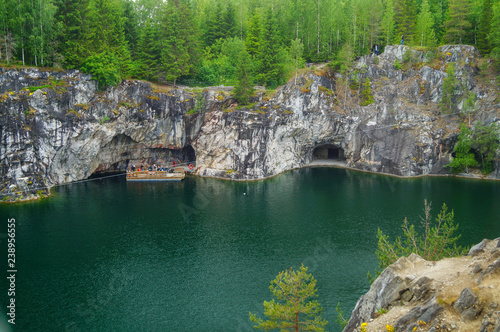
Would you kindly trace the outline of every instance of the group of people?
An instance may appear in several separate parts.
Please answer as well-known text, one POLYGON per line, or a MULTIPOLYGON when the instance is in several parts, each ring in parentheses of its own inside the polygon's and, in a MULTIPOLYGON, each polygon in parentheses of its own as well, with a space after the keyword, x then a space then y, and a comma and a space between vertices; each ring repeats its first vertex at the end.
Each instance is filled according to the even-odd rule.
POLYGON ((145 166, 141 162, 141 165, 137 170, 135 165, 133 165, 131 167, 131 171, 154 171, 164 171, 168 172, 169 170, 168 166, 162 166, 154 164, 153 165, 145 166))

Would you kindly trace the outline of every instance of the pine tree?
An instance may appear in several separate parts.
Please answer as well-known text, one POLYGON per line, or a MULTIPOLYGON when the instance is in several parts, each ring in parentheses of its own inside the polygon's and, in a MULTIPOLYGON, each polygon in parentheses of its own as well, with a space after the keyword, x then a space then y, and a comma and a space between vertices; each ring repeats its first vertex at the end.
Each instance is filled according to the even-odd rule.
POLYGON ((240 104, 245 105, 249 103, 249 97, 254 93, 254 89, 252 80, 251 75, 251 59, 248 53, 245 49, 240 56, 238 70, 237 68, 238 81, 234 89, 233 94, 236 101, 240 104))
POLYGON ((279 329, 282 331, 313 331, 322 332, 328 322, 321 317, 322 309, 320 303, 316 300, 311 299, 317 296, 316 281, 312 275, 307 273, 307 268, 302 265, 299 271, 295 271, 291 268, 287 270, 280 272, 276 279, 271 282, 270 289, 276 299, 269 301, 264 301, 265 315, 270 318, 265 321, 250 313, 250 320, 257 324, 253 328, 262 330, 279 329))
POLYGON ((416 30, 417 34, 416 37, 418 38, 420 46, 436 46, 436 41, 435 34, 433 29, 434 21, 429 7, 428 0, 423 0, 420 13, 418 16, 416 30))
POLYGON ((447 12, 448 18, 444 23, 446 30, 444 38, 448 42, 456 43, 461 44, 464 37, 468 30, 472 25, 469 20, 471 13, 471 0, 450 0, 448 14, 447 12))

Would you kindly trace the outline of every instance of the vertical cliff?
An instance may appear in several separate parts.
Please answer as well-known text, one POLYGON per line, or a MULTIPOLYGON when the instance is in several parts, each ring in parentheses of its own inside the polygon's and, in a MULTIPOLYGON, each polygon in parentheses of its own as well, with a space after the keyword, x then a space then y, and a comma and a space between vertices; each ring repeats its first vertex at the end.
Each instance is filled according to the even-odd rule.
MULTIPOLYGON (((47 192, 48 187, 87 178, 95 172, 124 171, 130 163, 185 161, 196 165, 200 175, 224 177, 234 179, 260 179, 288 170, 327 160, 363 170, 406 176, 449 173, 443 166, 449 162, 460 124, 465 119, 458 113, 470 91, 477 96, 471 124, 481 121, 487 124, 500 121, 498 91, 478 69, 479 53, 472 46, 443 46, 432 56, 402 46, 387 46, 384 53, 377 57, 371 55, 358 59, 348 81, 325 66, 303 72, 298 78, 272 92, 260 91, 250 106, 240 107, 231 99, 231 87, 189 88, 176 88, 129 80, 100 93, 90 76, 74 71, 45 71, 37 69, 0 69, 0 150, 2 183, 0 193, 5 200, 33 198, 47 192), (456 76, 460 84, 453 97, 456 107, 455 113, 445 114, 439 108, 447 67, 453 62, 456 68, 456 76), (368 76, 374 102, 365 106, 360 106, 364 82, 368 76)), ((500 178, 500 165, 498 161, 491 178, 500 178)))

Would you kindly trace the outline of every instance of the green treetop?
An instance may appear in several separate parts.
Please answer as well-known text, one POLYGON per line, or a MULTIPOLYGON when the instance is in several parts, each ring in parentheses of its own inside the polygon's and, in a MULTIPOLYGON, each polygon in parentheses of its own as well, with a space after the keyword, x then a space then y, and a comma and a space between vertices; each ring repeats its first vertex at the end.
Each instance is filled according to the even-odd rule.
POLYGON ((420 46, 436 46, 436 37, 434 31, 434 20, 427 0, 423 0, 422 3, 421 10, 419 14, 417 19, 416 32, 416 36, 415 40, 417 41, 420 46))
POLYGON ((383 17, 382 22, 382 27, 384 38, 386 45, 389 45, 393 37, 395 27, 394 14, 394 5, 393 0, 387 0, 386 7, 383 17))
POLYGON ((446 32, 444 37, 447 42, 452 42, 462 44, 462 41, 466 34, 468 29, 472 26, 469 19, 472 12, 471 9, 471 0, 450 0, 448 14, 447 12, 448 19, 443 23, 446 28, 446 32))
POLYGON ((328 322, 321 318, 322 308, 319 302, 311 299, 317 297, 316 280, 312 275, 307 273, 307 268, 302 265, 298 272, 291 269, 280 272, 276 278, 271 282, 270 289, 276 299, 269 301, 264 301, 264 313, 269 319, 265 321, 256 317, 255 314, 250 313, 250 320, 257 324, 253 328, 265 330, 276 329, 295 331, 323 331, 328 322))

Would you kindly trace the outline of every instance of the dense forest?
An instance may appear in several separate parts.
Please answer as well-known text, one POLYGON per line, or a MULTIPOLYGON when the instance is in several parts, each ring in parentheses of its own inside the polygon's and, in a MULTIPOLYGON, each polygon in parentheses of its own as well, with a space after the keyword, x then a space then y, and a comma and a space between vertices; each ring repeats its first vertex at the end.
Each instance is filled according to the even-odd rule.
POLYGON ((241 78, 242 71, 246 80, 272 87, 282 84, 296 68, 307 62, 328 62, 370 53, 373 45, 399 44, 404 34, 404 44, 417 47, 432 48, 442 44, 475 44, 483 54, 498 60, 500 52, 500 0, 252 0, 48 0, 1 0, 0 5, 0 61, 9 64, 75 69, 94 74, 101 86, 112 85, 127 77, 161 82, 209 84, 230 84, 241 78))

